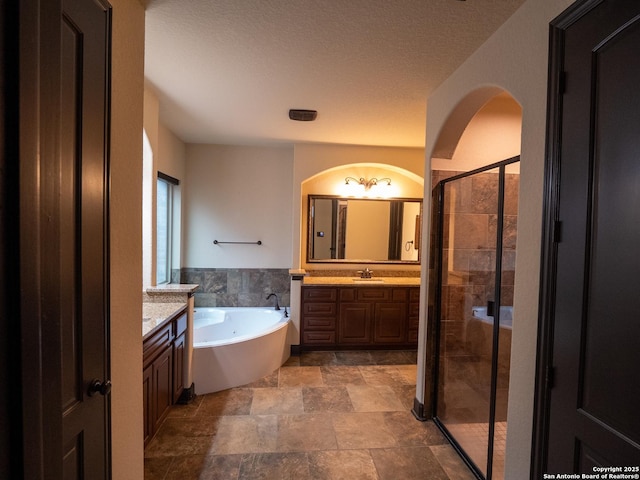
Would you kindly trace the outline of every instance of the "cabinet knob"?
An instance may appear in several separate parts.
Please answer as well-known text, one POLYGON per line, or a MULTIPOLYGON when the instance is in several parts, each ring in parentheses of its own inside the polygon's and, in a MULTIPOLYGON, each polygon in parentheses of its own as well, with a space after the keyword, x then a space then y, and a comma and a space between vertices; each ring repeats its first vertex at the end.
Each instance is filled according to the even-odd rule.
POLYGON ((97 393, 104 396, 109 394, 111 390, 112 385, 110 380, 100 381, 99 379, 95 379, 90 382, 88 391, 88 395, 91 396, 95 395, 97 393))

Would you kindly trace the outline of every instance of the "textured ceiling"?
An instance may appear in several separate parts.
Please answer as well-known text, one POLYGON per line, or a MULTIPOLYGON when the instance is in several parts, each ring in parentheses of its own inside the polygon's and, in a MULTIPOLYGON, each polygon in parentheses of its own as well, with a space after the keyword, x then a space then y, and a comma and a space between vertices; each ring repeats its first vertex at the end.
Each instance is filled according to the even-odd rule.
POLYGON ((347 144, 399 146, 424 146, 427 97, 521 5, 523 0, 151 0, 147 2, 145 72, 147 81, 160 98, 160 120, 184 141, 190 143, 250 144, 317 142, 347 144), (288 119, 289 108, 318 110, 317 120, 313 122, 295 122, 288 119))

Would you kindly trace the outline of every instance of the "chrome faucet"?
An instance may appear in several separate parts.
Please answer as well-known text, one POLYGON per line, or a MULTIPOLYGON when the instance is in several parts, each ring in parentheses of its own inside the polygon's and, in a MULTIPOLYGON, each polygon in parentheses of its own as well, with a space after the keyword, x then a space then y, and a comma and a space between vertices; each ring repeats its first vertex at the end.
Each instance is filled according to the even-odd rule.
POLYGON ((277 294, 273 293, 270 293, 266 298, 266 300, 268 300, 272 297, 275 297, 275 310, 280 310, 279 302, 277 294))
POLYGON ((367 267, 363 270, 357 272, 360 273, 361 278, 372 278, 372 273, 374 272, 367 267))

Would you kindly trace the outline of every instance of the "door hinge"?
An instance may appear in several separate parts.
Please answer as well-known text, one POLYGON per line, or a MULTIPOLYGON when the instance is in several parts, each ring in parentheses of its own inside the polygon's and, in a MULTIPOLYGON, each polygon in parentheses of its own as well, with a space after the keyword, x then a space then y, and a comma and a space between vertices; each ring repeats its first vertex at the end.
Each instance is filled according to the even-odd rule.
POLYGON ((556 373, 555 368, 554 366, 548 366, 546 375, 546 379, 547 389, 553 389, 555 386, 555 377, 556 373))
POLYGON ((561 241, 561 234, 562 222, 558 220, 556 220, 555 222, 554 220, 553 231, 553 242, 556 243, 560 243, 561 241))
POLYGON ((565 71, 561 71, 559 76, 559 80, 558 85, 559 94, 562 95, 566 92, 566 73, 565 71))

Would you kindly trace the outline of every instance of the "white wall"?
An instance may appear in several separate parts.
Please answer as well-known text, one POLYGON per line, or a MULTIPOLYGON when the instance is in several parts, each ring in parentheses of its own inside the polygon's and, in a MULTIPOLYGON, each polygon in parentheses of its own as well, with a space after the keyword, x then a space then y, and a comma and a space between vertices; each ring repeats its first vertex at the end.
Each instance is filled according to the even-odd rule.
POLYGON ((110 278, 111 340, 111 378, 113 385, 111 396, 113 480, 143 479, 142 359, 142 334, 141 330, 142 304, 141 292, 142 274, 141 224, 142 172, 143 79, 144 53, 144 8, 138 0, 110 0, 113 10, 111 129, 111 185, 110 208, 111 238, 110 278), (130 368, 136 364, 141 368, 130 368))
MULTIPOLYGON (((442 128, 451 112, 466 95, 478 88, 490 86, 498 86, 510 92, 522 107, 521 177, 515 291, 515 303, 509 402, 506 468, 506 479, 529 478, 533 408, 538 306, 539 271, 540 265, 543 180, 545 152, 546 98, 549 22, 570 4, 572 0, 528 0, 498 31, 429 97, 427 106, 426 161, 425 169, 431 170, 430 157, 442 128)), ((426 291, 427 266, 423 265, 423 292, 426 291)), ((424 312, 421 308, 421 320, 424 321, 424 312)))
POLYGON ((186 151, 186 176, 184 198, 185 232, 184 267, 199 268, 291 268, 292 214, 292 191, 293 151, 292 147, 271 147, 204 145, 188 144, 186 151), (213 245, 214 238, 220 241, 262 241, 262 245, 213 245))

